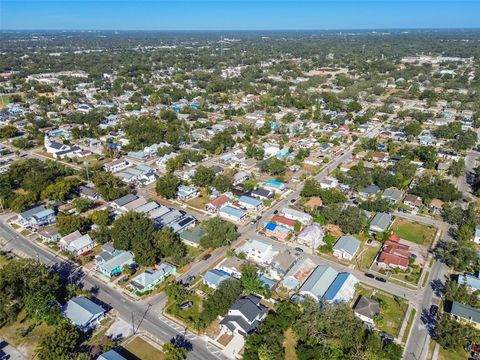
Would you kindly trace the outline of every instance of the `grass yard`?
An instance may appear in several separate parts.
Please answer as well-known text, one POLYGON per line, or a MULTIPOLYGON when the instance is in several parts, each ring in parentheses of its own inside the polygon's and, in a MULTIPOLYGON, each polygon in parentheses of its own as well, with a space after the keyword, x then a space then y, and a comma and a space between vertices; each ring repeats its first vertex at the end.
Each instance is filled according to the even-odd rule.
POLYGON ((380 247, 375 247, 364 245, 363 251, 362 251, 357 260, 361 270, 368 270, 373 262, 377 254, 380 249, 380 247))
POLYGON ((0 255, 0 269, 4 266, 8 264, 10 261, 10 260, 7 256, 3 255, 0 255))
POLYGON ((29 319, 26 319, 26 312, 22 311, 17 318, 17 321, 9 325, 4 326, 0 328, 0 338, 4 338, 21 352, 33 360, 34 357, 34 352, 39 342, 44 335, 53 331, 53 327, 43 324, 35 326, 29 319), (23 337, 17 334, 17 330, 22 329, 26 329, 29 328, 28 333, 23 337))
POLYGON ((6 95, 2 95, 1 97, 0 95, 0 107, 3 107, 7 105, 10 101, 10 97, 6 95))
POLYGON ((402 219, 397 219, 394 223, 392 227, 392 231, 403 239, 413 242, 417 244, 426 246, 430 245, 434 237, 436 230, 434 227, 430 227, 425 225, 414 222, 407 221, 402 219))
POLYGON ((289 328, 284 334, 284 343, 283 343, 285 350, 285 359, 292 360, 296 360, 297 358, 296 351, 295 349, 297 344, 297 340, 296 336, 291 328, 289 328))
POLYGON ((410 313, 408 321, 407 326, 403 335, 402 340, 403 343, 406 343, 407 340, 410 332, 410 330, 413 324, 416 312, 416 311, 413 307, 410 313))
POLYGON ((191 328, 195 327, 194 326, 192 319, 197 319, 201 311, 202 300, 199 295, 193 293, 188 296, 184 302, 191 301, 193 302, 193 306, 189 309, 181 310, 178 306, 179 304, 173 303, 169 304, 166 308, 166 313, 171 315, 180 320, 186 325, 191 328))
POLYGON ((401 271, 393 272, 391 276, 392 278, 400 280, 416 286, 418 283, 420 279, 422 271, 422 268, 417 265, 415 266, 411 266, 405 271, 401 271))
POLYGON ((398 302, 393 298, 385 294, 378 292, 376 292, 374 296, 379 301, 380 305, 380 314, 379 318, 376 322, 376 326, 381 330, 395 337, 399 334, 400 329, 408 307, 408 303, 403 299, 398 302))
POLYGON ((462 349, 457 351, 453 350, 446 350, 441 347, 440 348, 438 359, 441 360, 465 360, 469 359, 469 354, 462 349))
POLYGON ((136 338, 127 344, 124 348, 128 353, 121 351, 122 355, 129 360, 135 360, 139 359, 144 360, 161 360, 165 359, 164 353, 144 340, 140 337, 136 337, 136 338))
POLYGON ((205 205, 210 201, 207 190, 205 188, 201 188, 200 191, 200 195, 197 197, 187 201, 186 203, 195 208, 200 209, 205 209, 205 205))

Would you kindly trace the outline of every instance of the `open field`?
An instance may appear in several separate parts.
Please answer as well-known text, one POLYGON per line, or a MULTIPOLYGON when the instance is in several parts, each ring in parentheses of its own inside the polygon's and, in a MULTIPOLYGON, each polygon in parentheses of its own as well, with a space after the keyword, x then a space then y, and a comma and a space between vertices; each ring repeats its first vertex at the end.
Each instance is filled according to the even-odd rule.
POLYGON ((429 246, 433 239, 435 234, 436 229, 425 225, 414 222, 407 221, 402 219, 397 219, 394 223, 391 230, 401 238, 415 243, 421 245, 429 246))
POLYGON ((124 349, 128 351, 128 354, 122 352, 123 357, 124 355, 129 360, 135 360, 139 359, 144 360, 162 360, 166 358, 163 352, 149 344, 148 342, 139 337, 137 337, 125 346, 124 349))

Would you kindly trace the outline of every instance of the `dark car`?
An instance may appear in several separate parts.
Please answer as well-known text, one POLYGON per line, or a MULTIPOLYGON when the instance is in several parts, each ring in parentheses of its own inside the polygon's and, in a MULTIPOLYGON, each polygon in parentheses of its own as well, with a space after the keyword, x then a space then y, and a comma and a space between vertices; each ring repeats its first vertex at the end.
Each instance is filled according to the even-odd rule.
POLYGON ((430 314, 431 318, 435 318, 437 314, 438 310, 438 306, 434 304, 433 303, 430 307, 429 316, 430 314))
POLYGON ((195 276, 191 275, 193 276, 189 276, 182 281, 183 284, 188 286, 188 284, 189 286, 191 282, 195 280, 195 276))
POLYGON ((365 276, 373 279, 374 277, 374 275, 369 273, 365 273, 365 276))
POLYGON ((189 309, 193 306, 193 302, 192 301, 188 301, 183 303, 178 307, 182 310, 186 310, 189 309))
POLYGON ((295 247, 294 249, 298 252, 302 253, 305 251, 303 249, 299 247, 295 247))
POLYGON ((293 199, 289 202, 294 203, 295 203, 297 199, 293 199))
POLYGON ((272 213, 275 214, 279 213, 278 212, 278 210, 276 210, 272 213))
POLYGON ((380 277, 375 277, 375 280, 385 283, 388 281, 384 278, 380 277))
POLYGON ((202 259, 203 260, 208 260, 211 256, 211 254, 207 254, 203 256, 202 259))

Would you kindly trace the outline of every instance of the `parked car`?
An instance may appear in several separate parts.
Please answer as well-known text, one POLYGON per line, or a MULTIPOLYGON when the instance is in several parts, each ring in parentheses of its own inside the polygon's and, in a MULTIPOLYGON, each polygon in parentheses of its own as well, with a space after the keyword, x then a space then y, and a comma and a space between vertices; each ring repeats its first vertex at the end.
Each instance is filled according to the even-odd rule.
POLYGON ((298 252, 302 253, 305 251, 303 249, 299 247, 295 247, 294 249, 298 252))
POLYGON ((193 302, 192 301, 188 301, 183 303, 178 307, 182 310, 186 310, 189 309, 193 306, 193 302))
POLYGON ((208 260, 211 256, 211 254, 207 254, 203 256, 202 259, 203 260, 208 260))
POLYGON ((385 283, 387 280, 385 278, 381 277, 375 277, 375 280, 385 283))
POLYGON ((365 273, 365 276, 373 279, 374 278, 376 277, 372 274, 370 273, 365 273))
POLYGON ((297 199, 293 199, 289 202, 294 203, 295 203, 297 199))
POLYGON ((278 212, 278 210, 276 210, 272 213, 275 214, 279 213, 278 212))
POLYGON ((195 280, 195 276, 191 275, 193 276, 189 276, 182 281, 183 284, 188 286, 192 282, 195 280))

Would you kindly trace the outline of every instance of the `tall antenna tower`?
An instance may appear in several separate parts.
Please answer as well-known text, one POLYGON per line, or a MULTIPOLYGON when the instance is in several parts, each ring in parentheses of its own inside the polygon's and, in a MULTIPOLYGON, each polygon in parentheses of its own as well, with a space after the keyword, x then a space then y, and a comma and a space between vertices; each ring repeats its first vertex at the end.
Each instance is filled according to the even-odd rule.
POLYGON ((363 43, 362 50, 362 54, 366 53, 365 52, 366 45, 364 44, 363 43))
POLYGON ((220 39, 221 45, 221 57, 223 57, 224 53, 224 42, 223 38, 224 39, 222 35, 221 37, 221 41, 220 39))

